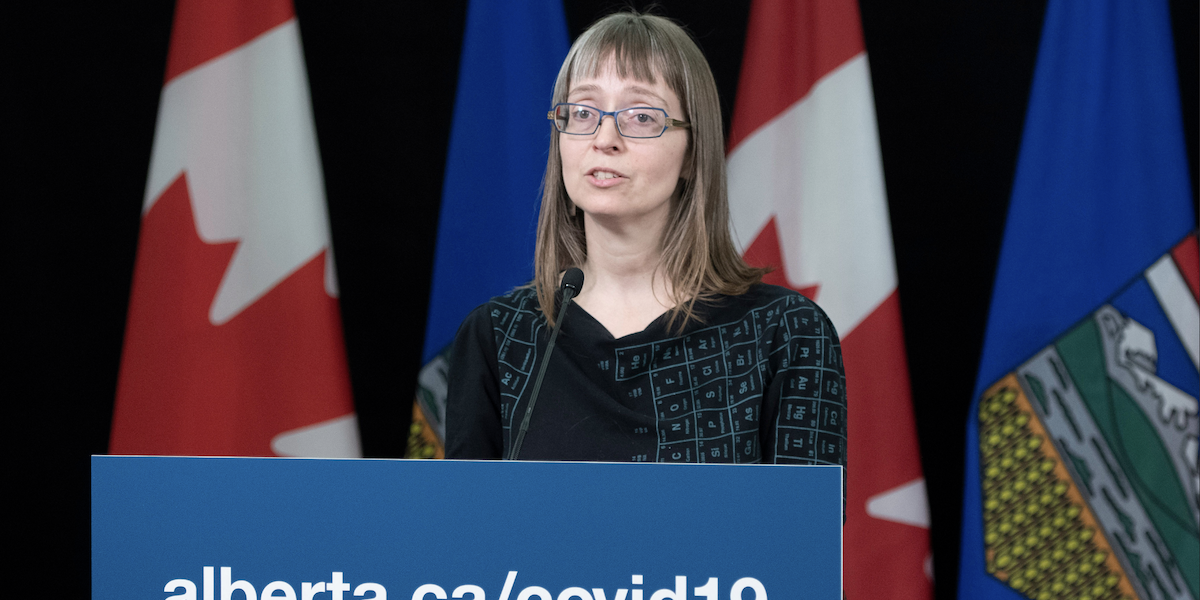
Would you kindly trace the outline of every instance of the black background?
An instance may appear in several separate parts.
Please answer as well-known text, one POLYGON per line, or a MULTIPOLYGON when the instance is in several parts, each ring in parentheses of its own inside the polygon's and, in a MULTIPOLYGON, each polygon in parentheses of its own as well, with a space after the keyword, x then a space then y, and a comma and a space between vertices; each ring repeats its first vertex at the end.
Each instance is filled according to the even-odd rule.
MULTIPOLYGON (((5 490, 20 501, 9 513, 5 537, 21 557, 6 569, 12 582, 73 597, 86 595, 89 580, 89 455, 106 451, 140 216, 172 18, 171 2, 6 4, 0 11, 4 107, 4 293, 13 334, 3 338, 12 353, 4 366, 11 479, 5 490)), ((938 599, 955 594, 965 426, 1045 5, 1045 1, 912 2, 860 0, 862 20, 872 72, 920 442, 930 501, 938 599)), ((351 372, 366 455, 390 458, 402 455, 425 325, 400 315, 424 314, 466 1, 423 3, 297 1, 328 196, 351 372)), ((748 1, 658 1, 658 12, 686 24, 710 59, 721 92, 727 127, 739 73, 748 1)), ((1197 152, 1197 3, 1172 0, 1171 9, 1195 202, 1197 152)), ((572 38, 596 18, 625 2, 569 0, 564 4, 572 38)))

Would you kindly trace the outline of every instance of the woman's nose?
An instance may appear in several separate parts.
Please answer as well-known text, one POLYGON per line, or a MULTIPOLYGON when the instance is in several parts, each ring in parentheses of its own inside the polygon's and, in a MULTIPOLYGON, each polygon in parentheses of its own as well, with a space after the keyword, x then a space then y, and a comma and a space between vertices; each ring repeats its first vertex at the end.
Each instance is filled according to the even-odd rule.
POLYGON ((617 147, 621 143, 621 136, 618 129, 615 115, 602 115, 599 126, 594 142, 597 147, 606 150, 617 147))

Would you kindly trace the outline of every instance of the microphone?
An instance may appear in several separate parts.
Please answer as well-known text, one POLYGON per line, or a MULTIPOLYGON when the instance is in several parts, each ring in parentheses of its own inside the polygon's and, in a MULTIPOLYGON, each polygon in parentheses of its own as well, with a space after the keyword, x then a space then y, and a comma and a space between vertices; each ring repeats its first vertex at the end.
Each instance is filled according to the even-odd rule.
POLYGON ((516 460, 522 446, 540 390, 541 385, 561 327, 573 297, 578 294, 582 286, 584 278, 583 272, 578 268, 573 267, 567 270, 563 277, 560 289, 562 300, 555 324, 551 334, 543 360, 539 368, 538 375, 517 436, 511 447, 508 460, 516 460))

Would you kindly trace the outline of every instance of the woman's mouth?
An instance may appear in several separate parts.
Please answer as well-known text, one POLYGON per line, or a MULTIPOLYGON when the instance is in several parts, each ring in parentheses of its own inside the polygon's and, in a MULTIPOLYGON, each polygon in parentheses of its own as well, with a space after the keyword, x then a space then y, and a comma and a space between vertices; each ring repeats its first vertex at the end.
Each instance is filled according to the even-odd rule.
POLYGON ((626 179, 622 174, 612 171, 600 169, 593 169, 587 173, 589 179, 592 184, 598 187, 604 188, 619 184, 626 179))

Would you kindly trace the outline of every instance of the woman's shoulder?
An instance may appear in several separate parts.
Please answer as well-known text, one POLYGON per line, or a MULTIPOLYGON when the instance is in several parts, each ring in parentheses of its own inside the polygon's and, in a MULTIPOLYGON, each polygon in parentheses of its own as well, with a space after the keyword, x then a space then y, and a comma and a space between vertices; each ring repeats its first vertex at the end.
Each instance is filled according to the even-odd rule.
POLYGON ((756 298, 760 299, 764 302, 770 302, 782 299, 792 302, 804 302, 816 304, 810 299, 794 289, 766 283, 756 283, 751 285, 745 295, 750 298, 756 298))
POLYGON ((534 310, 540 310, 535 286, 529 285, 523 285, 512 290, 505 294, 491 298, 485 305, 490 306, 506 306, 510 307, 534 310))
POLYGON ((744 293, 737 295, 720 295, 707 302, 712 305, 734 307, 745 310, 754 310, 776 304, 781 305, 814 307, 819 310, 815 302, 793 289, 764 283, 754 283, 744 293))
POLYGON ((778 314, 794 314, 804 322, 820 327, 828 327, 833 332, 832 321, 816 302, 797 291, 789 288, 763 283, 755 283, 743 294, 731 296, 719 296, 708 303, 714 311, 725 315, 744 314, 765 310, 778 314))
POLYGON ((493 321, 500 320, 505 321, 517 314, 524 313, 530 313, 535 316, 541 316, 540 305, 537 298, 536 288, 532 286, 522 286, 512 290, 505 294, 496 296, 481 304, 471 311, 464 321, 493 321))

